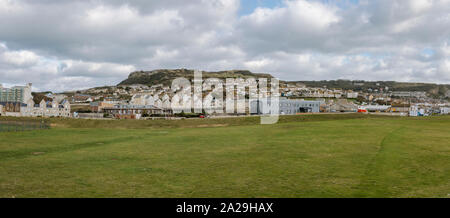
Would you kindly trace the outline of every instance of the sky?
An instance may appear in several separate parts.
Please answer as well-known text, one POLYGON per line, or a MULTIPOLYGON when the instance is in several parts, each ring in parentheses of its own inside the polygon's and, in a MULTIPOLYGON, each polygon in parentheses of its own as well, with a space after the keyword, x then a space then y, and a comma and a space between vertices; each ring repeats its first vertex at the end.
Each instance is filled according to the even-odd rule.
POLYGON ((241 0, 165 0, 158 1, 136 0, 85 0, 81 1, 53 0, 0 0, 0 81, 4 86, 21 85, 32 82, 34 91, 52 91, 56 92, 116 84, 125 79, 130 72, 138 70, 171 69, 183 68, 213 71, 241 69, 259 73, 269 73, 283 80, 326 80, 341 79, 364 80, 390 80, 408 82, 426 82, 450 84, 450 0, 241 0))

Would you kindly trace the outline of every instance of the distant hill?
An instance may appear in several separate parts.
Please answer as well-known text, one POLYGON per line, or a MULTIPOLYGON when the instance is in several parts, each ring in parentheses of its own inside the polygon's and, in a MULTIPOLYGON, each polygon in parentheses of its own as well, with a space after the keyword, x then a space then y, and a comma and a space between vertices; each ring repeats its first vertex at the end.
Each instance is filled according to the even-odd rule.
MULTIPOLYGON (((352 80, 323 80, 321 81, 280 81, 280 85, 284 87, 287 84, 301 84, 310 87, 325 87, 331 89, 353 90, 359 92, 367 91, 368 89, 377 90, 382 89, 386 91, 386 86, 389 91, 423 91, 432 97, 441 98, 450 97, 450 85, 446 84, 420 83, 412 83, 389 81, 374 81, 352 80)), ((194 76, 194 70, 184 69, 157 69, 159 70, 147 71, 138 71, 130 73, 129 77, 117 85, 134 85, 139 84, 151 86, 160 84, 167 85, 171 85, 173 79, 180 77, 184 77, 192 81, 194 76)), ((230 78, 247 78, 251 77, 258 78, 273 78, 273 75, 267 74, 253 73, 247 70, 230 70, 228 71, 208 72, 202 71, 202 75, 203 79, 210 78, 217 78, 221 79, 230 78)))
POLYGON ((332 89, 339 89, 359 91, 366 91, 368 88, 373 90, 382 88, 384 91, 387 86, 390 91, 423 91, 429 94, 434 97, 444 97, 449 94, 450 90, 450 85, 446 84, 420 83, 412 83, 389 81, 378 81, 348 80, 324 80, 320 81, 293 81, 287 82, 293 84, 298 83, 302 84, 308 87, 324 87, 332 89))
MULTIPOLYGON (((136 84, 149 85, 149 86, 158 84, 169 85, 171 84, 173 79, 180 77, 183 77, 192 80, 194 77, 194 70, 182 69, 158 69, 160 70, 146 71, 142 71, 132 72, 127 79, 117 85, 131 85, 136 84)), ((271 74, 263 74, 253 73, 249 71, 245 70, 229 70, 231 71, 208 72, 202 71, 202 75, 203 79, 210 78, 216 78, 220 79, 231 78, 247 78, 251 77, 258 78, 272 78, 271 74)))

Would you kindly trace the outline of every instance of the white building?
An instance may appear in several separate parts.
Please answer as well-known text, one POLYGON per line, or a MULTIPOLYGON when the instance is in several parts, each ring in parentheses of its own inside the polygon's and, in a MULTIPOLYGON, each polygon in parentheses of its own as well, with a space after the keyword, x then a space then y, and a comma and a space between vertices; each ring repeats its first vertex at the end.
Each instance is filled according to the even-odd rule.
POLYGON ((440 113, 443 114, 448 115, 446 114, 450 114, 450 107, 441 107, 440 109, 440 113))
POLYGON ((38 104, 33 104, 35 103, 31 100, 23 107, 21 107, 20 112, 20 116, 29 117, 39 117, 37 116, 44 117, 70 117, 71 115, 71 109, 70 104, 67 100, 63 100, 60 102, 56 101, 50 102, 46 102, 43 100, 38 104))
POLYGON ((366 106, 362 107, 368 111, 374 112, 379 111, 387 111, 392 107, 389 105, 364 105, 366 106))
POLYGON ((351 99, 359 97, 358 96, 358 92, 347 92, 347 98, 351 99))
POLYGON ((418 109, 420 108, 416 105, 414 105, 410 107, 409 116, 413 116, 414 117, 419 116, 423 116, 425 112, 424 111, 423 109, 418 109))

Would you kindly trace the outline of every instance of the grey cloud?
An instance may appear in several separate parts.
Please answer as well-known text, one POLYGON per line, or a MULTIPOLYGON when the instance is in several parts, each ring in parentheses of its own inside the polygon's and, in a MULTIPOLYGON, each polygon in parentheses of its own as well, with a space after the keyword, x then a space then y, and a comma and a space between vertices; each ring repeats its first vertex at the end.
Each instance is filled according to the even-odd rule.
POLYGON ((239 0, 195 0, 185 1, 175 0, 155 1, 137 0, 133 1, 105 0, 72 1, 40 0, 22 0, 14 1, 0 0, 0 48, 0 83, 24 83, 23 78, 32 78, 38 88, 60 90, 116 83, 125 78, 130 70, 148 70, 156 68, 178 68, 182 67, 206 70, 243 69, 270 73, 287 80, 322 79, 357 79, 419 81, 450 83, 450 50, 448 45, 450 37, 450 0, 417 0, 413 1, 387 0, 370 1, 360 0, 359 4, 345 4, 341 2, 326 4, 322 1, 290 0, 278 8, 258 8, 251 14, 242 17, 238 17, 239 0), (426 48, 435 52, 430 56, 425 56, 421 53, 426 48), (45 83, 52 80, 53 85, 45 83))
POLYGON ((99 63, 80 61, 68 60, 48 59, 44 56, 40 56, 30 51, 16 50, 11 50, 3 44, 0 44, 0 77, 2 83, 11 84, 21 84, 31 82, 36 86, 35 91, 43 91, 52 90, 56 91, 73 90, 79 88, 87 88, 90 86, 115 85, 128 75, 128 73, 135 70, 134 66, 130 65, 124 65, 113 63, 99 63))

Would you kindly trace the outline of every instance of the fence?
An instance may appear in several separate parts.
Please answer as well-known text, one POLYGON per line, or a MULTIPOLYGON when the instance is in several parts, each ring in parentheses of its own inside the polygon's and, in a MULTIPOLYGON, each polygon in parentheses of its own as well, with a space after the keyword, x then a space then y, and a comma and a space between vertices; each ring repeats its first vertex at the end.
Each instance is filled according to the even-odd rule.
POLYGON ((42 121, 37 120, 27 121, 4 121, 0 120, 0 132, 10 132, 27 131, 41 129, 50 129, 50 123, 47 121, 42 120, 42 121))

